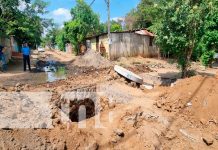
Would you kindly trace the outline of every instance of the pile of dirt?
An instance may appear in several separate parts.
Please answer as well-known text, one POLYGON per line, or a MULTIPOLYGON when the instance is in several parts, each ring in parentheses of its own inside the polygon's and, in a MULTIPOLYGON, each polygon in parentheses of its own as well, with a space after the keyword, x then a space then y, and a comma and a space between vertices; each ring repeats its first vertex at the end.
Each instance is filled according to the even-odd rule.
POLYGON ((111 62, 102 56, 101 55, 100 53, 96 52, 93 50, 88 50, 83 56, 77 57, 73 63, 73 65, 81 67, 93 67, 98 69, 103 68, 107 68, 112 66, 111 62))
POLYGON ((154 71, 151 69, 150 68, 148 65, 144 64, 138 64, 134 65, 134 67, 128 67, 129 70, 135 73, 144 73, 147 72, 145 73, 152 72, 154 71))
POLYGON ((191 117, 193 115, 198 121, 204 120, 207 122, 213 121, 216 124, 218 124, 218 108, 217 110, 218 103, 217 99, 218 95, 218 78, 208 77, 197 76, 183 80, 178 81, 174 87, 173 84, 171 88, 166 90, 158 99, 156 106, 165 110, 169 112, 174 112, 179 113, 188 111, 191 117))

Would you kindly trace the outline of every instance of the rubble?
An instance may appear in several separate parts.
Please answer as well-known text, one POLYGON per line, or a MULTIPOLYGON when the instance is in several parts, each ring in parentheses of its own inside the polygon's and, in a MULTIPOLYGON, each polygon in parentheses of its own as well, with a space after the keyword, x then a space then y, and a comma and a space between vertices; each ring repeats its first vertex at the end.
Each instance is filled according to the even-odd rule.
POLYGON ((177 136, 175 132, 176 131, 169 131, 165 136, 166 139, 167 137, 167 140, 172 140, 176 138, 177 136))
POLYGON ((152 90, 154 87, 154 85, 149 84, 145 84, 145 83, 141 85, 140 84, 140 88, 143 90, 152 90))
POLYGON ((117 136, 124 137, 125 134, 124 133, 121 129, 115 129, 114 132, 117 136))
POLYGON ((134 66, 132 67, 128 67, 129 70, 135 73, 139 74, 140 73, 146 73, 155 71, 151 69, 148 65, 144 64, 134 64, 134 66))
POLYGON ((203 136, 205 137, 202 137, 203 142, 208 146, 212 145, 214 141, 213 141, 212 137, 207 136, 203 136))
POLYGON ((214 136, 215 140, 218 140, 218 134, 217 132, 214 136))
POLYGON ((116 65, 115 64, 114 69, 117 73, 121 75, 127 79, 136 83, 141 84, 143 83, 143 79, 139 76, 132 72, 120 66, 116 65))
POLYGON ((99 146, 97 142, 93 142, 90 144, 89 145, 86 149, 89 150, 98 150, 99 148, 99 146))

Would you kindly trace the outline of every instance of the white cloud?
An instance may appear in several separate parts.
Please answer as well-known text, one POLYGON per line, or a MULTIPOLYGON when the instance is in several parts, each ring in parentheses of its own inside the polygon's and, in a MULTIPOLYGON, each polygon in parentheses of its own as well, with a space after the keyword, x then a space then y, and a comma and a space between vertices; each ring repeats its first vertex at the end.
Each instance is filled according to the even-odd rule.
POLYGON ((61 24, 60 29, 64 28, 64 25, 62 25, 61 24))
POLYGON ((72 17, 71 16, 70 10, 68 9, 63 8, 59 8, 51 12, 49 16, 54 19, 54 22, 60 25, 61 26, 62 26, 64 22, 71 20, 72 17))
POLYGON ((24 1, 19 0, 19 4, 18 9, 21 11, 25 10, 27 6, 27 3, 24 1))
POLYGON ((125 18, 123 17, 115 17, 110 20, 113 20, 117 22, 120 22, 122 26, 123 29, 125 25, 125 18))
POLYGON ((118 21, 122 22, 125 21, 125 18, 121 17, 115 17, 110 20, 118 21))
POLYGON ((58 9, 53 11, 53 14, 56 16, 62 16, 71 17, 70 10, 63 8, 58 8, 58 9))

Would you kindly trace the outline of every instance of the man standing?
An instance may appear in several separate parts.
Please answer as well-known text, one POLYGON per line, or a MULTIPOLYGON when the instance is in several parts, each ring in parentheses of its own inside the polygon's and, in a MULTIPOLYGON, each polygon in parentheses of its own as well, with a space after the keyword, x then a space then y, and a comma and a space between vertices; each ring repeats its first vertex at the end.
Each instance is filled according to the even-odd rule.
POLYGON ((30 60, 30 49, 27 43, 25 43, 22 48, 23 57, 24 71, 26 71, 26 62, 28 65, 29 71, 31 71, 30 60))
POLYGON ((0 61, 2 61, 2 70, 4 73, 7 69, 6 58, 4 53, 5 49, 3 45, 2 47, 0 44, 0 61))

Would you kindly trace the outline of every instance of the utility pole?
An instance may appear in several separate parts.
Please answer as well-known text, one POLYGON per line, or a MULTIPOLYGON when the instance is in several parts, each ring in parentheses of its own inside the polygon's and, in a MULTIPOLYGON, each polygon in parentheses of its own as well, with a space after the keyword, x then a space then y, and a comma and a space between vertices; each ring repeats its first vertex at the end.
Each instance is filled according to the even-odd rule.
POLYGON ((110 18, 110 0, 105 0, 105 1, 107 5, 108 19, 108 38, 109 52, 109 58, 110 56, 111 46, 112 42, 111 37, 110 27, 111 29, 110 18))

